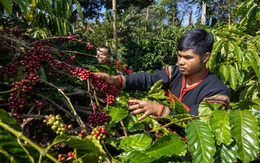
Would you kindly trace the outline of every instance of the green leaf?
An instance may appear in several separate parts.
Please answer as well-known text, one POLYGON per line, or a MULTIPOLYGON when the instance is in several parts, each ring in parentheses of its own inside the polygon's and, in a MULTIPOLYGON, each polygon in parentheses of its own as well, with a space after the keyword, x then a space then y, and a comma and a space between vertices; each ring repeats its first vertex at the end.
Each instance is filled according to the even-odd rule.
POLYGON ((28 0, 15 0, 19 6, 22 12, 26 11, 28 6, 28 0))
MULTIPOLYGON (((18 138, 14 135, 12 134, 2 127, 0 127, 0 153, 1 153, 5 156, 4 158, 0 156, 2 162, 8 162, 6 161, 17 162, 33 162, 34 158, 30 155, 35 153, 35 149, 28 148, 28 145, 24 144, 22 140, 21 142, 18 136, 18 138)), ((23 134, 21 127, 19 126, 17 122, 14 118, 9 116, 7 112, 4 110, 0 109, 0 119, 1 125, 5 126, 10 129, 15 130, 14 132, 17 132, 17 134, 23 134)))
POLYGON ((200 118, 202 120, 206 123, 209 124, 212 114, 213 111, 216 110, 222 110, 223 107, 222 104, 215 103, 205 102, 207 101, 202 101, 199 105, 198 109, 200 118))
POLYGON ((129 114, 128 113, 128 117, 123 120, 123 122, 125 126, 127 129, 127 131, 131 132, 140 131, 145 129, 145 126, 143 122, 145 120, 139 121, 138 120, 136 117, 136 116, 129 114))
POLYGON ((238 65, 241 66, 243 63, 243 57, 245 56, 242 55, 242 51, 240 47, 235 43, 233 43, 234 49, 235 47, 234 51, 235 57, 238 65))
POLYGON ((215 110, 212 115, 212 117, 210 123, 213 134, 214 133, 216 140, 216 144, 219 145, 222 143, 225 143, 223 144, 227 145, 231 144, 232 140, 230 131, 231 129, 231 127, 229 121, 229 112, 217 110, 215 110))
POLYGON ((260 80, 260 60, 259 55, 256 51, 252 50, 248 50, 245 55, 249 62, 252 67, 253 68, 258 79, 259 82, 260 80))
POLYGON ((240 86, 244 80, 244 74, 242 69, 240 68, 241 66, 239 68, 238 63, 235 63, 234 66, 236 70, 237 78, 237 85, 240 86))
POLYGON ((162 85, 163 81, 161 80, 160 80, 156 82, 151 88, 148 93, 148 95, 152 94, 160 90, 161 90, 162 85))
POLYGON ((259 152, 259 134, 257 122, 255 118, 252 113, 248 110, 241 110, 243 111, 237 110, 235 110, 230 112, 230 123, 233 127, 232 126, 231 133, 232 135, 235 139, 237 143, 238 149, 238 157, 244 162, 249 162, 256 158, 259 152))
POLYGON ((4 7, 6 11, 10 14, 12 13, 13 4, 11 0, 0 0, 1 3, 4 7))
POLYGON ((185 114, 189 112, 185 109, 185 108, 183 104, 179 101, 179 99, 175 96, 168 90, 168 91, 171 95, 173 98, 175 107, 174 107, 176 111, 177 114, 185 114))
POLYGON ((239 74, 236 74, 236 69, 231 65, 229 65, 229 69, 230 75, 229 80, 230 78, 229 83, 230 81, 230 87, 235 90, 236 89, 237 81, 237 75, 239 74))
POLYGON ((77 12, 79 16, 82 20, 84 19, 83 14, 80 3, 76 0, 74 0, 75 5, 76 3, 77 12))
POLYGON ((122 159, 122 162, 139 163, 150 163, 152 160, 152 158, 144 153, 143 152, 135 151, 127 151, 129 152, 125 152, 121 153, 119 157, 122 159))
POLYGON ((224 41, 222 40, 218 41, 217 40, 214 44, 211 56, 208 63, 209 65, 209 69, 213 69, 215 68, 214 66, 216 65, 216 61, 218 60, 217 58, 219 53, 221 53, 221 50, 223 46, 224 41))
POLYGON ((39 72, 39 76, 41 80, 48 81, 47 76, 46 76, 44 68, 41 66, 39 72))
POLYGON ((164 95, 164 91, 159 91, 161 92, 151 94, 147 96, 148 99, 159 100, 167 99, 169 98, 164 95))
POLYGON ((224 144, 219 145, 221 146, 217 146, 217 151, 215 157, 215 162, 228 163, 229 163, 237 162, 237 146, 235 141, 232 141, 234 142, 227 146, 224 144))
POLYGON ((198 120, 190 121, 188 122, 186 130, 186 134, 188 149, 192 156, 193 160, 194 163, 207 163, 214 162, 213 156, 215 155, 216 150, 214 136, 210 129, 208 125, 202 121, 197 119, 198 120))
MULTIPOLYGON (((239 98, 240 99, 254 99, 254 94, 259 94, 260 92, 258 91, 259 87, 259 83, 260 84, 258 81, 254 80, 250 80, 248 81, 243 86, 245 87, 243 91, 240 93, 239 98)), ((244 107, 247 108, 249 107, 244 107)))
POLYGON ((227 66, 223 64, 223 66, 222 64, 219 68, 219 72, 220 72, 222 76, 221 75, 221 80, 225 83, 228 81, 229 77, 229 70, 227 66))
POLYGON ((260 126, 260 105, 253 105, 251 111, 252 109, 252 113, 255 117, 258 123, 259 128, 260 126))
POLYGON ((56 144, 60 143, 64 143, 77 150, 77 155, 78 157, 82 156, 87 153, 93 153, 97 155, 101 155, 100 150, 101 147, 99 147, 98 143, 93 143, 98 140, 91 140, 90 141, 91 137, 87 137, 83 139, 79 136, 68 136, 62 135, 64 136, 57 136, 49 147, 54 146, 56 144))
POLYGON ((6 124, 7 124, 16 130, 20 132, 22 132, 22 129, 17 122, 16 119, 10 116, 9 115, 5 110, 1 109, 0 110, 0 121, 6 124))
POLYGON ((84 162, 91 163, 97 163, 97 161, 99 158, 101 156, 94 153, 85 153, 84 155, 76 159, 74 157, 73 162, 74 163, 81 163, 79 162, 84 163, 84 162))
POLYGON ((121 107, 115 106, 117 105, 113 106, 108 106, 107 104, 108 110, 107 108, 109 116, 111 117, 109 125, 111 127, 117 123, 121 120, 128 116, 129 112, 127 109, 128 108, 122 108, 122 105, 121 107))
POLYGON ((127 151, 135 150, 138 151, 143 151, 150 145, 152 141, 151 137, 147 136, 149 135, 143 134, 134 134, 136 135, 131 135, 122 139, 120 142, 120 148, 121 148, 127 151))
POLYGON ((145 151, 146 154, 154 158, 155 159, 157 159, 164 156, 181 155, 185 150, 186 145, 182 138, 176 134, 172 133, 170 133, 168 134, 163 136, 154 142, 154 144, 145 151))
POLYGON ((247 110, 251 109, 252 106, 256 104, 253 102, 254 101, 243 99, 245 100, 241 100, 237 102, 232 106, 233 110, 239 110, 237 109, 242 110, 247 110))

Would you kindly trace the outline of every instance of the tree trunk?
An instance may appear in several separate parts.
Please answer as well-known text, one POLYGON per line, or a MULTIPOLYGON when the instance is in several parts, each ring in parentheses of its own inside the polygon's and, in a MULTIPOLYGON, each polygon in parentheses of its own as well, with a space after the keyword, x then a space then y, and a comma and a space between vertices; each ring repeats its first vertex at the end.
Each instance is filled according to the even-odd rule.
POLYGON ((231 5, 230 1, 227 2, 228 6, 228 23, 230 26, 231 22, 231 5))
POLYGON ((116 0, 112 0, 113 17, 113 47, 116 61, 118 59, 117 52, 117 19, 116 6, 117 2, 116 4, 116 0))
POLYGON ((177 2, 173 4, 172 18, 172 25, 175 25, 175 21, 177 17, 177 12, 176 12, 178 8, 177 6, 177 2))
POLYGON ((184 21, 185 13, 183 10, 180 22, 183 22, 184 21))
POLYGON ((204 24, 205 26, 206 22, 206 2, 204 1, 202 1, 202 7, 201 20, 201 24, 204 24))
POLYGON ((193 11, 191 9, 189 12, 189 26, 192 26, 193 24, 193 20, 192 15, 193 17, 193 11))
POLYGON ((149 17, 149 5, 146 9, 146 21, 148 21, 149 17))

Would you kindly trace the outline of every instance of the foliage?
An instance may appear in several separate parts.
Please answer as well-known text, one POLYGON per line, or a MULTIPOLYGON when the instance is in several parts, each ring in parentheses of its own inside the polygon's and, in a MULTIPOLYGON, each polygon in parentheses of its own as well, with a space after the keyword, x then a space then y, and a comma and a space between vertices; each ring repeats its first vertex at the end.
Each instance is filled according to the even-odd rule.
POLYGON ((95 63, 92 51, 90 47, 94 48, 87 39, 79 35, 59 36, 54 36, 41 40, 34 40, 26 36, 20 28, 11 29, 4 29, 1 36, 3 45, 9 45, 11 40, 16 42, 11 46, 5 46, 1 54, 8 54, 2 59, 1 104, 7 103, 8 105, 2 105, 1 116, 1 140, 9 140, 7 144, 2 144, 1 160, 15 160, 22 159, 28 162, 44 162, 50 160, 56 162, 60 161, 81 162, 89 161, 94 162, 150 162, 178 161, 183 162, 213 162, 217 160, 224 162, 235 162, 239 160, 246 162, 254 160, 259 152, 259 118, 258 114, 259 106, 259 98, 251 101, 249 106, 243 107, 250 102, 243 101, 232 105, 231 109, 223 110, 220 104, 201 103, 198 116, 192 116, 187 113, 181 103, 172 103, 168 97, 164 96, 164 92, 160 89, 162 85, 161 81, 157 82, 148 92, 125 92, 121 91, 114 101, 109 98, 108 93, 100 92, 101 88, 106 89, 101 85, 96 85, 97 80, 90 72, 103 71, 114 75, 119 67, 104 67, 95 63), (129 115, 127 99, 136 98, 160 102, 170 107, 176 114, 164 118, 148 117, 140 121, 136 120, 140 115, 129 115), (109 121, 104 121, 96 127, 95 123, 95 116, 90 122, 93 112, 103 112, 109 116, 109 121), (15 87, 32 72, 39 76, 39 82, 35 78, 29 83, 15 87), (18 106, 12 103, 13 95, 18 90, 18 106), (98 136, 101 130, 97 133, 97 128, 105 128, 107 132, 103 132, 102 137, 98 136), (39 60, 43 54, 50 56, 45 60, 39 60), (36 128, 39 122, 44 129, 36 128), (9 152, 11 145, 15 150, 9 152), (28 89, 33 82, 32 88, 28 89), (25 102, 19 100, 24 98, 25 102))
MULTIPOLYGON (((234 91, 233 101, 238 101, 244 99, 254 99, 259 98, 259 75, 260 70, 259 63, 260 65, 259 53, 258 53, 260 45, 258 39, 259 41, 259 30, 252 30, 248 33, 246 33, 248 25, 251 21, 256 19, 256 15, 249 17, 246 19, 243 17, 243 24, 239 23, 238 25, 223 25, 218 27, 211 30, 215 37, 215 42, 212 55, 208 64, 210 70, 220 78, 226 84, 234 91)), ((242 6, 246 4, 249 6, 255 6, 250 10, 256 10, 256 6, 251 4, 251 0, 250 2, 241 4, 242 6)), ((239 12, 240 6, 237 6, 239 12)))
POLYGON ((241 3, 235 8, 233 12, 234 16, 238 22, 237 24, 238 28, 242 31, 244 31, 249 34, 255 36, 256 33, 255 32, 259 30, 260 22, 260 16, 259 11, 260 9, 258 4, 252 0, 247 0, 242 3, 241 3))
MULTIPOLYGON (((163 19, 155 21, 147 20, 145 19, 146 15, 144 11, 138 10, 134 10, 127 11, 123 13, 120 19, 118 19, 119 28, 118 33, 119 46, 118 55, 118 59, 122 60, 128 64, 135 71, 153 71, 161 68, 165 65, 170 65, 175 64, 176 60, 176 53, 177 41, 179 37, 182 33, 191 27, 183 28, 185 27, 169 26, 163 23, 163 19), (136 19, 140 19, 140 21, 136 21, 136 19)), ((97 45, 104 44, 108 44, 111 48, 112 36, 112 16, 110 12, 107 13, 107 17, 109 18, 101 22, 97 22, 92 26, 94 31, 98 31, 96 32, 90 33, 89 37, 93 39, 97 45)), ((151 17, 157 15, 151 11, 150 15, 151 17)))

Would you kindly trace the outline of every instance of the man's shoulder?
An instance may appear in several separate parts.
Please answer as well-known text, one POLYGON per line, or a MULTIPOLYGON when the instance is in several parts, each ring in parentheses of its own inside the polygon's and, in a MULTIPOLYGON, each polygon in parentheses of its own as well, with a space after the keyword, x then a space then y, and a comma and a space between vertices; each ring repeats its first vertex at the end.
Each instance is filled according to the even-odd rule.
POLYGON ((210 71, 208 75, 205 79, 206 80, 209 82, 213 82, 222 83, 223 85, 223 82, 217 77, 212 73, 210 71))
POLYGON ((223 89, 228 91, 229 93, 229 88, 217 77, 213 74, 212 73, 208 73, 210 74, 205 78, 203 83, 204 83, 205 86, 209 88, 209 87, 213 89, 220 89, 224 90, 223 89))

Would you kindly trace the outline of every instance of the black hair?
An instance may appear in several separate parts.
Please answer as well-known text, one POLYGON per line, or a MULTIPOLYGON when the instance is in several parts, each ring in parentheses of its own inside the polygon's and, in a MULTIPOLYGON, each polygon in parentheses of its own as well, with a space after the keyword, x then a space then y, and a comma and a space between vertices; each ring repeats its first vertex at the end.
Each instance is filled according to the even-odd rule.
POLYGON ((100 48, 104 48, 107 49, 107 54, 105 55, 110 55, 111 57, 112 52, 111 54, 111 50, 108 46, 104 45, 100 45, 97 49, 98 51, 100 48))
POLYGON ((178 49, 179 51, 183 51, 192 49, 194 53, 198 54, 201 58, 206 52, 210 52, 211 53, 213 47, 214 41, 214 37, 212 33, 210 33, 203 29, 199 28, 196 28, 189 31, 188 31, 181 36, 178 43, 178 49))

